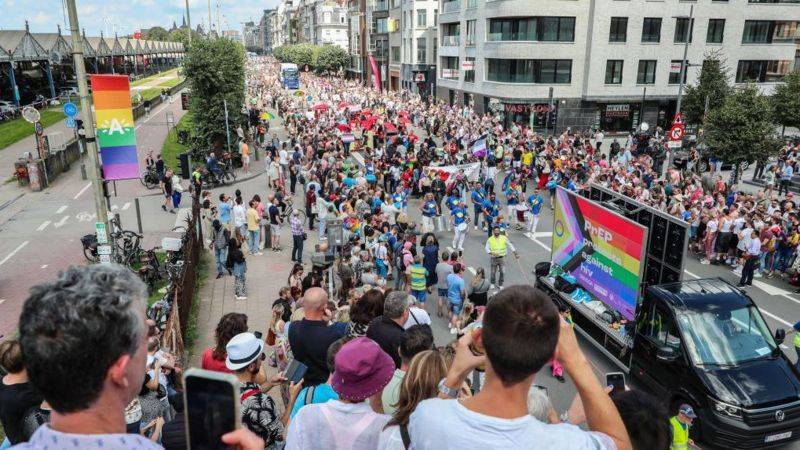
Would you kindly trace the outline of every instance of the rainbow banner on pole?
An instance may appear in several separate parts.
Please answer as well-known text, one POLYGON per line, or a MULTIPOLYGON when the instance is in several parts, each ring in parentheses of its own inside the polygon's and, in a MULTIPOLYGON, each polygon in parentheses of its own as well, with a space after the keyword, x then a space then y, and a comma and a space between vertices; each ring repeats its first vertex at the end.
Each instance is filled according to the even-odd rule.
POLYGON ((126 75, 91 75, 91 81, 93 100, 95 108, 97 142, 100 150, 104 179, 109 180, 135 179, 139 177, 139 169, 134 122, 131 106, 129 81, 126 75))

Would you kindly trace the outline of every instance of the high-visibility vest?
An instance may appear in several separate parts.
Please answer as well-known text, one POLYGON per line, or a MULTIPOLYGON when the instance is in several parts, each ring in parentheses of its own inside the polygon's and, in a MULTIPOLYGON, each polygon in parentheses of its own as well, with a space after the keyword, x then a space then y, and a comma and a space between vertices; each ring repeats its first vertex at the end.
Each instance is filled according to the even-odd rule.
POLYGON ((495 237, 493 234, 488 240, 490 251, 491 256, 506 256, 507 241, 507 237, 502 235, 495 237))
POLYGON ((686 425, 679 422, 677 416, 670 417, 670 422, 672 426, 673 432, 673 436, 672 443, 669 450, 688 450, 689 430, 689 426, 686 425))
POLYGON ((796 332, 793 339, 794 346, 800 348, 800 332, 796 332))
POLYGON ((411 283, 411 289, 419 291, 426 289, 426 270, 423 266, 414 264, 410 269, 411 283))

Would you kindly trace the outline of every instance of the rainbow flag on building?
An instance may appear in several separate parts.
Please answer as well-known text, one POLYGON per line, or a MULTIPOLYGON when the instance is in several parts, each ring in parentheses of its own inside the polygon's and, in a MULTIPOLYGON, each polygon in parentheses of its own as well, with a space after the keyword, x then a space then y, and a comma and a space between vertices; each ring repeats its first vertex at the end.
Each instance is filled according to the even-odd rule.
POLYGON ((129 81, 126 75, 91 75, 92 92, 95 109, 97 142, 100 150, 104 179, 109 180, 135 179, 139 177, 139 169, 134 122, 131 106, 129 81))

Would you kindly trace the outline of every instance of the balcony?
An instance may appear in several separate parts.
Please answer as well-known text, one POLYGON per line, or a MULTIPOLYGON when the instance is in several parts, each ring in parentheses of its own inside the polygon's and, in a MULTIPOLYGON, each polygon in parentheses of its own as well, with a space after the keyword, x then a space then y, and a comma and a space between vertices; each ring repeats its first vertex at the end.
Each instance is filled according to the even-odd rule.
POLYGON ((448 36, 443 36, 441 45, 446 47, 449 46, 456 46, 456 47, 460 45, 460 35, 450 35, 448 36))
POLYGON ((389 9, 389 4, 388 0, 377 0, 372 3, 372 7, 373 11, 388 11, 389 9))
POLYGON ((458 12, 460 7, 460 0, 457 0, 453 1, 449 1, 443 2, 442 7, 442 13, 458 12))

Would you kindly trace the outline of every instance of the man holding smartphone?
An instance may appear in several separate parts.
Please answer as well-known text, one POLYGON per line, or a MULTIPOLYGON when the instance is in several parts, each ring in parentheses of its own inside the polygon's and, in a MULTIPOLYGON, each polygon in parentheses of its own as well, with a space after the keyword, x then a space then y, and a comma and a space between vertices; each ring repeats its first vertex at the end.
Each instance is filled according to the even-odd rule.
POLYGON ((278 374, 261 386, 256 381, 262 369, 262 364, 265 359, 264 348, 264 341, 258 338, 255 334, 247 332, 238 334, 231 339, 226 347, 227 354, 226 367, 234 372, 240 383, 240 393, 242 424, 263 439, 267 447, 283 442, 284 429, 288 423, 289 415, 302 384, 302 380, 298 383, 292 383, 289 388, 290 398, 289 403, 279 417, 276 402, 267 394, 271 389, 287 381, 283 374, 278 374))

